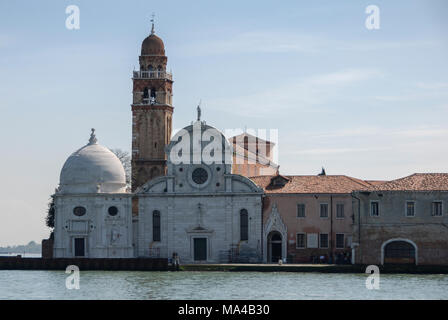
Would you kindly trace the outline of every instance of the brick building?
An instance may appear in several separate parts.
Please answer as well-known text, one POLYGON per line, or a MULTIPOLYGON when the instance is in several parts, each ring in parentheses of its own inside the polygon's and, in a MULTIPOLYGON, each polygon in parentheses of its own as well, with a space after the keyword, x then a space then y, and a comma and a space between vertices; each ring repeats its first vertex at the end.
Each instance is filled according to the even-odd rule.
POLYGON ((242 134, 230 138, 229 141, 233 149, 233 155, 232 172, 236 174, 240 174, 248 177, 262 175, 274 175, 278 171, 279 167, 274 161, 274 151, 275 143, 260 138, 247 133, 242 134))
POLYGON ((140 70, 133 72, 133 89, 132 116, 132 191, 151 179, 166 174, 166 161, 165 146, 169 144, 171 136, 173 107, 172 100, 173 93, 172 88, 173 83, 172 74, 167 71, 167 58, 165 54, 165 48, 162 39, 155 35, 153 23, 151 33, 142 43, 139 60, 140 70))

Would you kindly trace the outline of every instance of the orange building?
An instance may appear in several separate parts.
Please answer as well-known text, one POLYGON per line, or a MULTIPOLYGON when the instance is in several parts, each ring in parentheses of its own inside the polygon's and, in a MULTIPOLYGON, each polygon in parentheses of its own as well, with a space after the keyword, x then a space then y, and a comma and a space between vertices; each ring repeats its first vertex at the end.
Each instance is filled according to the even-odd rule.
POLYGON ((263 247, 264 261, 269 263, 276 262, 281 259, 290 263, 314 263, 318 262, 333 263, 351 263, 352 245, 353 213, 351 191, 372 186, 370 182, 342 175, 295 176, 283 176, 279 174, 271 176, 262 176, 250 177, 254 182, 265 190, 265 196, 263 203, 263 247))

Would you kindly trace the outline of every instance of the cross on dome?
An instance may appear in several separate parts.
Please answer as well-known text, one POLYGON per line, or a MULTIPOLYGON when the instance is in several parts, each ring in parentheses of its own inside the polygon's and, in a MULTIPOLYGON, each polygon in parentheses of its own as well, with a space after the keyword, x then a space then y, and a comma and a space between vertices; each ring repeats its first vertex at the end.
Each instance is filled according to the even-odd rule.
POLYGON ((152 12, 152 17, 150 21, 151 21, 152 25, 151 31, 151 35, 155 34, 154 23, 155 14, 153 13, 152 12))

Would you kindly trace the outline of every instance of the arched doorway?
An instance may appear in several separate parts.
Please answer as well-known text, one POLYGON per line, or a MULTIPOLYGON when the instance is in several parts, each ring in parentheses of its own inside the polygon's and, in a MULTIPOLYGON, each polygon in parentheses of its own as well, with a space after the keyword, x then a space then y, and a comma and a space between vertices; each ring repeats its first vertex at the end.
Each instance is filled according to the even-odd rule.
POLYGON ((268 262, 272 262, 277 263, 279 260, 283 258, 282 255, 282 235, 277 231, 273 231, 269 233, 268 238, 268 262))
POLYGON ((417 249, 416 245, 412 241, 405 239, 392 239, 385 242, 382 247, 382 264, 417 264, 417 249))

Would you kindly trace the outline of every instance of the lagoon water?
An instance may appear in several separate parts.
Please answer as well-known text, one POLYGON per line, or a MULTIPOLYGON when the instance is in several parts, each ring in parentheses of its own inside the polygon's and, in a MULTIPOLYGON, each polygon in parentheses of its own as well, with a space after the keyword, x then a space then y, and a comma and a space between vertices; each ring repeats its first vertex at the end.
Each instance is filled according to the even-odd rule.
POLYGON ((381 275, 379 290, 367 290, 365 284, 367 274, 288 273, 284 272, 271 273, 261 272, 148 272, 80 271, 80 289, 66 290, 65 282, 68 275, 63 271, 16 271, 0 270, 0 299, 191 299, 279 299, 283 300, 300 299, 448 299, 448 275, 411 275, 407 274, 381 275))

